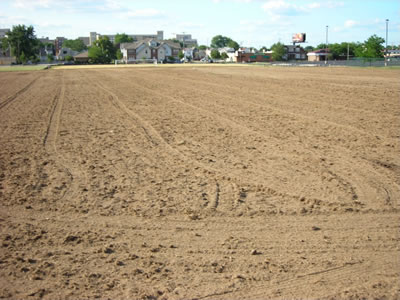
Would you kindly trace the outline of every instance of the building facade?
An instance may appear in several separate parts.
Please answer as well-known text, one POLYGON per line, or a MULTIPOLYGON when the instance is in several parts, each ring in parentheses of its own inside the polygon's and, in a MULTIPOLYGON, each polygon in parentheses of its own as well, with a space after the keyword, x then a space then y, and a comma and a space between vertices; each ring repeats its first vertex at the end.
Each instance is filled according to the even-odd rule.
MULTIPOLYGON (((139 41, 141 41, 147 39, 154 39, 160 41, 164 40, 164 35, 163 31, 157 31, 157 33, 155 34, 127 34, 128 36, 132 38, 134 42, 139 41)), ((100 34, 96 32, 90 32, 89 39, 89 44, 87 45, 91 45, 102 36, 107 36, 113 44, 115 41, 116 34, 110 35, 104 34, 100 34)))
POLYGON ((146 40, 139 41, 132 43, 124 43, 120 45, 121 52, 123 56, 123 61, 126 63, 134 63, 143 60, 153 59, 159 62, 162 62, 166 60, 170 57, 177 58, 181 48, 179 44, 168 41, 161 41, 154 39, 144 39, 146 40))

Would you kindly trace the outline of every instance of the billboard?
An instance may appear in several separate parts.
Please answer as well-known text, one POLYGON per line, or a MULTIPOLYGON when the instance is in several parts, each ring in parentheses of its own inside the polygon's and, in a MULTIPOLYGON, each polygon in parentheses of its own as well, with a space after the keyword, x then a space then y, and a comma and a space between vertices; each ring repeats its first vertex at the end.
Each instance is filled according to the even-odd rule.
POLYGON ((306 41, 306 34, 304 33, 295 33, 297 34, 293 34, 292 38, 292 42, 297 43, 302 43, 306 41))

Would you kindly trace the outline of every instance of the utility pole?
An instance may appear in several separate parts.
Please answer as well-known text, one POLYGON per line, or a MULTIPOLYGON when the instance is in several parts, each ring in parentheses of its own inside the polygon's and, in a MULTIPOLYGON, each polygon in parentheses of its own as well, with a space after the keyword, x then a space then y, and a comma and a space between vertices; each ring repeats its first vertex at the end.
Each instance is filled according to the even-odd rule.
POLYGON ((349 43, 347 43, 347 62, 349 59, 349 43))
POLYGON ((386 19, 386 40, 385 55, 385 66, 387 66, 387 62, 388 50, 388 25, 389 19, 386 19))
POLYGON ((328 56, 328 24, 326 27, 326 51, 325 60, 325 64, 327 64, 328 56))

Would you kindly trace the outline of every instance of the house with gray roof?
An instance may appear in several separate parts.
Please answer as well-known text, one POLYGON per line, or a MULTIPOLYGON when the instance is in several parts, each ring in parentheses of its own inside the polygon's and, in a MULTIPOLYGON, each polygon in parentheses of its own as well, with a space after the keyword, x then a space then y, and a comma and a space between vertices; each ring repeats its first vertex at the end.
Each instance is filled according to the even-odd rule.
POLYGON ((126 63, 134 63, 138 61, 148 59, 152 59, 157 61, 162 62, 166 60, 170 57, 177 58, 181 48, 179 44, 167 40, 161 41, 154 39, 147 39, 139 41, 132 43, 123 43, 120 45, 120 49, 123 56, 123 61, 126 63))

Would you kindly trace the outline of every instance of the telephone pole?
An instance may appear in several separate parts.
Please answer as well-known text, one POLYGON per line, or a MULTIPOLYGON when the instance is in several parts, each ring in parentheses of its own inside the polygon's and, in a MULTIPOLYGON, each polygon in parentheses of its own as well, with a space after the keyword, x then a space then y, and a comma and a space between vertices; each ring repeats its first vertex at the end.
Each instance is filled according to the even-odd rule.
POLYGON ((328 24, 326 27, 326 51, 325 60, 325 64, 327 64, 328 58, 328 24))
POLYGON ((388 50, 388 25, 389 19, 386 19, 386 40, 385 55, 385 66, 387 66, 387 62, 388 50))

